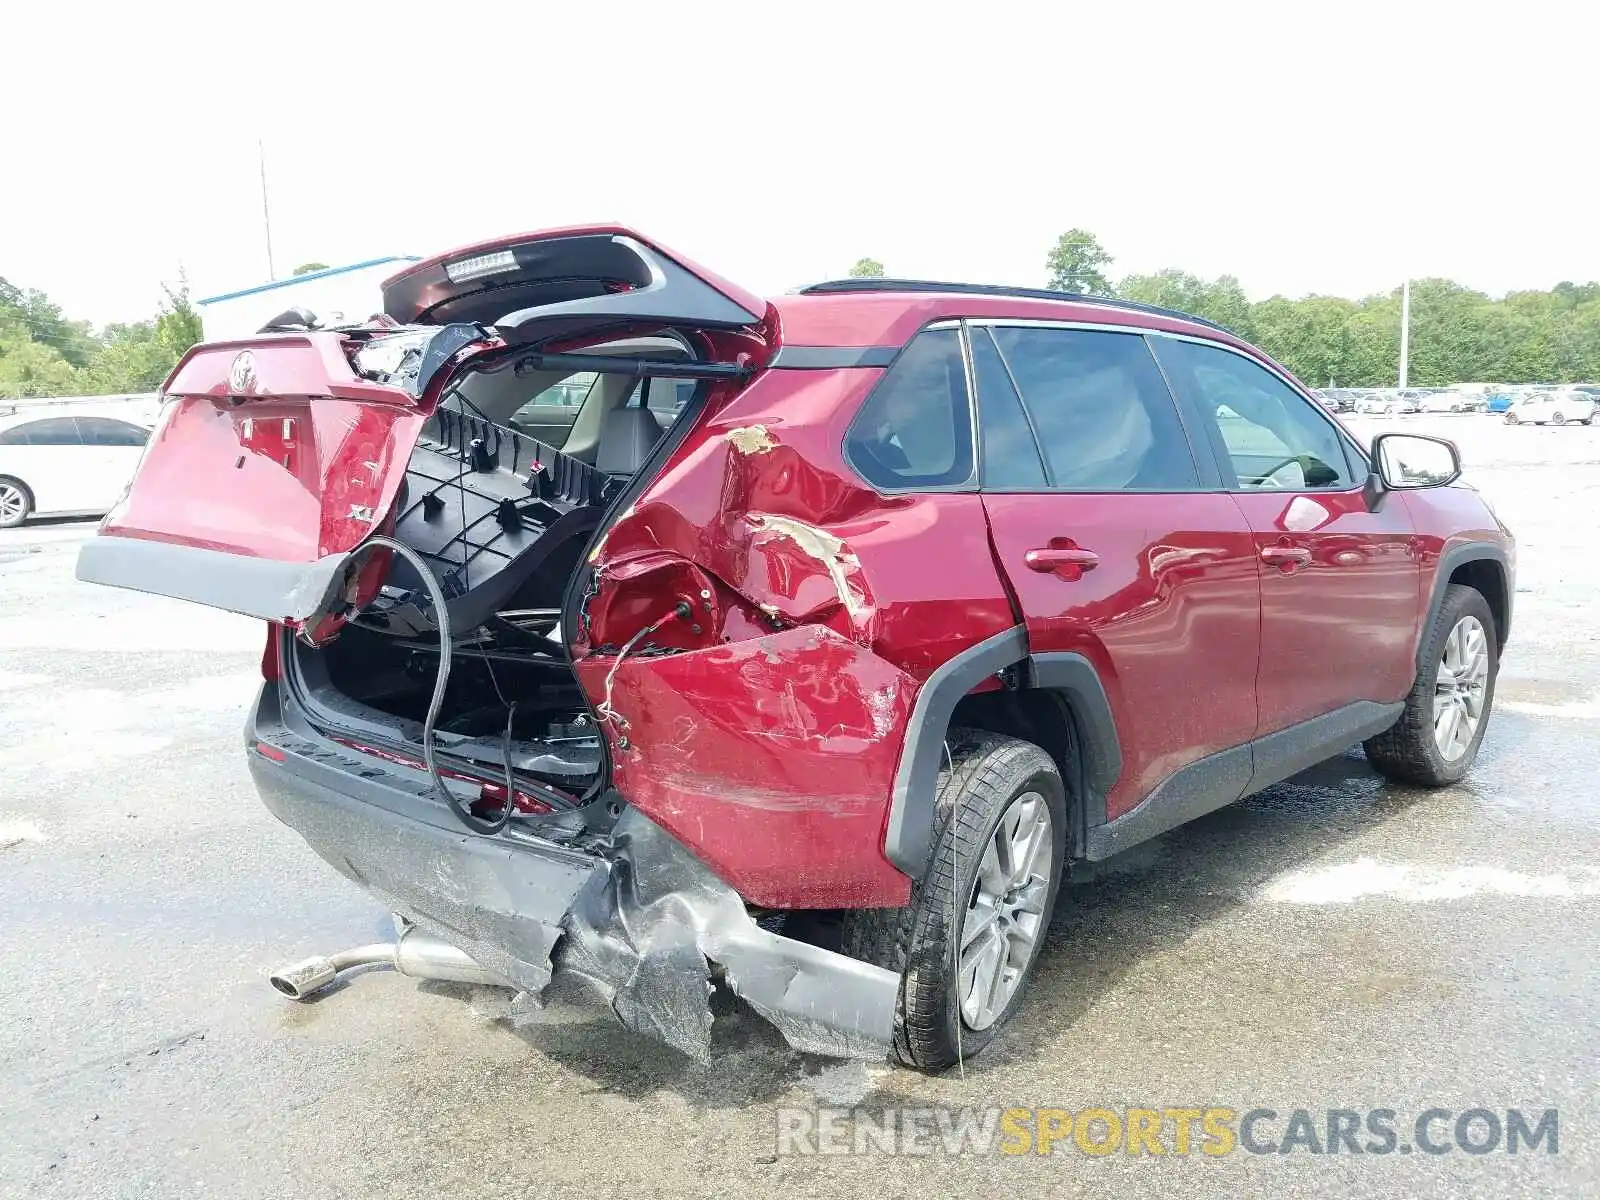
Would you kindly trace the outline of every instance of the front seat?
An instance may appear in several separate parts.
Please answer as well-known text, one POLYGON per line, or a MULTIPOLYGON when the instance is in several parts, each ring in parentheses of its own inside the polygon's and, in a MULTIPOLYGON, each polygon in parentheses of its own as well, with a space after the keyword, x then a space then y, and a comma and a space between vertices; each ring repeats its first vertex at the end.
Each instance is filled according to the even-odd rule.
POLYGON ((610 475, 632 475, 642 467, 661 435, 661 428, 654 413, 646 407, 622 407, 605 414, 596 451, 595 465, 598 470, 610 475))

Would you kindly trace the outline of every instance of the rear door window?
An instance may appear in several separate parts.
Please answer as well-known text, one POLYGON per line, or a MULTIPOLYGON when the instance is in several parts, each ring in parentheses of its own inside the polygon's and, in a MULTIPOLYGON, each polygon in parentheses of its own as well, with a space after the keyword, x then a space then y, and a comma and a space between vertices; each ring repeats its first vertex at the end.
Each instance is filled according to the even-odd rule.
POLYGON ((975 384, 978 395, 982 485, 989 489, 1036 490, 1046 488, 1048 483, 1035 433, 989 328, 973 327, 970 332, 975 384))
MULTIPOLYGON (((1066 328, 998 325, 991 330, 1010 377, 1017 388, 1042 452, 1049 489, 1076 491, 1193 491, 1200 486, 1193 453, 1171 394, 1144 338, 1140 335, 1066 328)), ((986 477, 985 486, 1022 488, 1028 467, 1025 455, 1013 469, 1023 472, 1014 483, 986 477)))
POLYGON ((0 435, 0 444, 24 444, 36 446, 82 445, 82 440, 72 417, 61 417, 40 420, 13 427, 0 435))
POLYGON ((846 437, 846 457, 853 467, 875 487, 886 490, 949 488, 970 484, 974 473, 971 420, 959 331, 952 328, 925 331, 909 344, 864 402, 846 437))
POLYGON ((1317 406, 1263 366, 1238 353, 1218 347, 1173 339, 1158 339, 1163 362, 1172 362, 1177 376, 1188 384, 1203 418, 1211 424, 1220 454, 1231 465, 1240 490, 1295 490, 1354 487, 1355 481, 1340 434, 1317 406))
POLYGON ((80 417, 75 419, 84 444, 99 446, 134 447, 143 446, 148 439, 148 432, 129 423, 107 418, 88 418, 80 417))

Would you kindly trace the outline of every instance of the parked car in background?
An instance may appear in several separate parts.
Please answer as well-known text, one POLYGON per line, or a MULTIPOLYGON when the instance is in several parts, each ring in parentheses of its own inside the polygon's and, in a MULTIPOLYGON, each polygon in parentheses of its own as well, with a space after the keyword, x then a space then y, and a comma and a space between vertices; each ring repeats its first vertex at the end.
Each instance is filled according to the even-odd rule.
POLYGON ((1421 399, 1420 406, 1421 411, 1431 413, 1461 413, 1477 410, 1483 403, 1481 397, 1471 395, 1452 389, 1431 390, 1421 399))
MULTIPOLYGON (((712 980, 743 997, 801 1051, 884 1055, 935 1071, 978 1053, 1020 1006, 1070 860, 1102 860, 1363 743, 1374 770, 1412 786, 1449 786, 1469 772, 1488 724, 1515 591, 1513 543, 1444 440, 1390 431, 1364 448, 1265 355, 1209 321, 1127 302, 1029 290, 877 279, 844 279, 766 301, 618 226, 501 238, 422 262, 385 282, 385 325, 194 346, 167 381, 168 413, 131 489, 79 554, 78 578, 225 608, 263 620, 262 678, 244 747, 264 802, 329 862, 444 947, 449 979, 471 969, 536 994, 561 973, 633 1027, 700 1056, 710 1052, 712 980), (532 398, 580 372, 595 372, 558 447, 511 424, 532 398), (645 383, 698 381, 669 421, 647 407, 645 383)), ((315 958, 273 977, 296 999, 335 981, 341 963, 315 958)))
POLYGON ((1419 412, 1421 394, 1415 391, 1401 392, 1397 393, 1391 390, 1372 393, 1357 403, 1355 411, 1368 414, 1387 415, 1419 412))
POLYGON ((1556 388, 1531 392, 1517 399, 1506 411, 1504 419, 1506 424, 1539 424, 1562 425, 1573 423, 1593 424, 1597 403, 1594 396, 1572 388, 1556 388))
POLYGON ((99 515, 108 512, 132 476, 149 435, 149 429, 110 417, 54 415, 30 418, 11 418, 0 430, 0 527, 13 527, 34 516, 99 515))

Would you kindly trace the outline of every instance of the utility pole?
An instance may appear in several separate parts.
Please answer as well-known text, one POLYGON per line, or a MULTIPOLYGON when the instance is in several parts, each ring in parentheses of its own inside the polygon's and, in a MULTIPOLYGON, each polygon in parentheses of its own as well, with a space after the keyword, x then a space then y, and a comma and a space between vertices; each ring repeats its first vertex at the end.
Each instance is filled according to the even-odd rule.
POLYGON ((264 142, 258 138, 258 158, 260 174, 266 255, 270 282, 276 280, 270 225, 270 213, 264 157, 264 142))
POLYGON ((1410 283, 1409 278, 1403 282, 1398 380, 1398 385, 1402 390, 1408 386, 1409 347, 1410 292, 1410 283))

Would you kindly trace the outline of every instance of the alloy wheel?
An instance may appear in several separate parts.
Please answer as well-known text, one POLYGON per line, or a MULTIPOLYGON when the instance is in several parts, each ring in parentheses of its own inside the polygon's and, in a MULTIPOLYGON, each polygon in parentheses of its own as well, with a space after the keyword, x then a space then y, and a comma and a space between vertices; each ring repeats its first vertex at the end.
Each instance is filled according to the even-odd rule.
POLYGON ((1487 636, 1483 626, 1476 617, 1468 615, 1461 618, 1447 636, 1437 673, 1433 715, 1434 737, 1442 758, 1452 762, 1461 758, 1471 745, 1482 720, 1490 666, 1487 636))
POLYGON ((1045 909, 1053 868, 1052 818, 1043 795, 1029 791, 1014 798, 1003 813, 980 858, 978 874, 962 927, 957 976, 958 998, 963 1022, 973 1030, 987 1029, 1005 1012, 1032 960, 1045 925, 1045 909))
POLYGON ((27 510, 27 497, 20 487, 9 483, 0 483, 0 525, 11 525, 21 521, 27 510))

